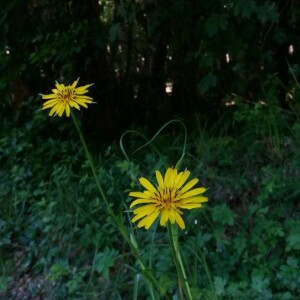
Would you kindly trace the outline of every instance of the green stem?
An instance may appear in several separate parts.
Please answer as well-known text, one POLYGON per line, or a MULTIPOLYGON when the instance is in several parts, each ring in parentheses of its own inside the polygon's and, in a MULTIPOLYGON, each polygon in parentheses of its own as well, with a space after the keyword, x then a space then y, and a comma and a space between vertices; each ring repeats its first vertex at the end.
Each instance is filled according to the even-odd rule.
POLYGON ((96 182, 96 184, 102 198, 106 205, 109 212, 109 213, 116 223, 117 221, 117 219, 110 206, 107 199, 105 194, 100 184, 93 161, 92 157, 89 151, 86 143, 76 118, 72 112, 71 113, 72 118, 74 122, 74 123, 79 135, 81 142, 84 148, 85 152, 87 158, 92 171, 94 177, 96 182))
POLYGON ((187 299, 192 300, 192 296, 186 274, 181 257, 178 242, 178 228, 176 224, 172 224, 168 221, 168 230, 169 238, 173 255, 177 271, 179 278, 179 280, 184 292, 187 299))
POLYGON ((106 196, 102 187, 99 181, 97 174, 92 157, 89 151, 81 130, 79 125, 74 115, 71 110, 71 115, 78 133, 86 155, 94 177, 96 182, 97 187, 102 198, 108 210, 109 215, 111 216, 119 231, 123 237, 128 243, 136 256, 141 268, 143 275, 149 280, 150 284, 149 288, 151 294, 153 293, 152 284, 158 289, 161 294, 165 293, 164 292, 158 281, 154 277, 152 273, 145 267, 145 265, 139 256, 140 256, 140 252, 137 244, 133 244, 130 239, 123 224, 120 222, 110 206, 106 196))

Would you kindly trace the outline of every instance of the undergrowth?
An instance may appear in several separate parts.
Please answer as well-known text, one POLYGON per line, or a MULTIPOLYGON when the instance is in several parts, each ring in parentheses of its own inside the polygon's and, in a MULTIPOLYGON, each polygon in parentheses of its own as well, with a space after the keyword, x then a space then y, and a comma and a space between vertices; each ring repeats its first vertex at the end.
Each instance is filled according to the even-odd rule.
MULTIPOLYGON (((192 211, 185 215, 186 230, 180 233, 179 239, 193 294, 195 299, 297 299, 300 294, 299 252, 300 248, 299 222, 300 166, 299 142, 300 134, 300 124, 297 119, 273 105, 254 104, 239 102, 229 115, 222 118, 213 126, 207 126, 195 118, 189 125, 189 137, 185 156, 182 165, 190 169, 203 185, 209 188, 207 194, 209 201, 204 209, 192 211)), ((1 203, 0 220, 0 299, 32 299, 39 296, 43 299, 137 299, 148 299, 144 280, 136 263, 136 258, 121 238, 111 219, 107 216, 80 144, 75 135, 66 133, 70 130, 60 123, 60 134, 52 134, 41 115, 37 114, 29 121, 16 125, 15 121, 2 120, 0 140, 0 199, 1 203)), ((130 218, 128 192, 138 188, 137 177, 144 175, 150 176, 154 171, 176 163, 181 154, 184 135, 179 127, 170 125, 171 129, 158 135, 151 144, 134 152, 146 142, 138 135, 130 134, 123 140, 128 156, 126 160, 117 142, 102 147, 98 153, 93 154, 97 167, 97 172, 113 210, 124 218, 126 226, 135 230, 130 218)), ((143 257, 165 291, 165 295, 177 298, 177 279, 164 229, 155 226, 150 232, 140 230, 136 233, 143 257)), ((52 120, 51 128, 56 126, 52 120)))

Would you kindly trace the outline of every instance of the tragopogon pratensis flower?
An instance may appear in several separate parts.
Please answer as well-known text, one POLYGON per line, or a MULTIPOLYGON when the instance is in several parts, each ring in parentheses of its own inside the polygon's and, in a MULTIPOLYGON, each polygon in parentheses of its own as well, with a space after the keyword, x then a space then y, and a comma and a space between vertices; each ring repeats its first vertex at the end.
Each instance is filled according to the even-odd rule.
POLYGON ((137 225, 139 228, 144 227, 148 230, 159 215, 160 215, 160 225, 164 226, 167 222, 169 220, 172 224, 176 222, 182 230, 186 227, 181 216, 183 213, 181 209, 192 209, 201 207, 202 203, 208 201, 207 197, 199 196, 207 190, 203 187, 191 189, 198 183, 197 177, 184 184, 190 175, 190 171, 178 172, 177 168, 168 168, 165 174, 164 179, 160 171, 156 171, 157 187, 153 186, 146 178, 142 177, 139 179, 140 183, 146 190, 142 192, 130 192, 129 196, 138 198, 131 203, 130 208, 142 203, 143 205, 133 209, 134 216, 132 222, 140 220, 137 225))
POLYGON ((70 115, 71 107, 75 107, 76 109, 80 110, 80 106, 87 108, 87 104, 93 103, 92 98, 88 96, 84 95, 84 94, 88 93, 88 89, 92 84, 85 85, 85 86, 76 87, 79 80, 78 78, 72 85, 65 86, 64 84, 59 84, 57 81, 55 85, 56 89, 52 89, 53 94, 43 95, 41 93, 42 99, 48 100, 43 104, 43 110, 51 108, 49 115, 50 117, 54 114, 61 117, 65 111, 67 117, 71 116, 70 115))

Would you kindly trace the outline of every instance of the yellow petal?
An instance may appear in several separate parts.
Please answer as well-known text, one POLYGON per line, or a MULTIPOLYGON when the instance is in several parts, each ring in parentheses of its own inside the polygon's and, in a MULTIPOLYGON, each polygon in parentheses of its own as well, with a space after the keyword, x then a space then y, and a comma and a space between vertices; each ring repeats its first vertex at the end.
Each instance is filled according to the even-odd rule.
POLYGON ((57 101, 55 101, 46 105, 43 105, 42 110, 50 108, 57 104, 57 101))
POLYGON ((57 98, 55 99, 48 100, 42 104, 44 105, 42 106, 48 106, 46 105, 51 104, 59 101, 61 100, 57 98))
POLYGON ((79 102, 86 103, 90 103, 88 104, 93 103, 93 101, 89 99, 86 99, 79 97, 75 99, 76 102, 81 101, 79 102))
POLYGON ((177 185, 179 181, 184 173, 185 172, 179 172, 177 175, 177 176, 174 183, 174 187, 177 187, 177 185))
POLYGON ((51 116, 55 113, 57 112, 57 108, 59 104, 58 102, 55 106, 54 105, 50 111, 49 116, 51 116))
POLYGON ((142 214, 137 214, 139 215, 135 215, 132 219, 132 223, 133 223, 142 218, 146 216, 142 214))
POLYGON ((191 197, 204 193, 207 190, 203 187, 199 188, 197 188, 189 191, 181 195, 180 198, 183 199, 191 197))
POLYGON ((189 176, 190 175, 190 171, 187 171, 183 172, 183 173, 178 181, 178 182, 175 183, 175 187, 178 189, 183 185, 189 176))
POLYGON ((173 169, 171 173, 170 173, 168 185, 170 188, 170 186, 174 186, 175 181, 177 176, 177 169, 173 169))
POLYGON ((139 192, 131 192, 130 191, 129 196, 133 197, 142 198, 146 198, 146 199, 150 197, 144 192, 145 193, 139 192))
POLYGON ((200 203, 192 203, 190 204, 182 204, 178 205, 178 207, 186 209, 191 209, 198 208, 202 206, 200 203))
POLYGON ((179 202, 181 203, 179 204, 195 203, 200 203, 207 202, 208 200, 208 198, 203 196, 198 196, 194 197, 182 199, 179 202))
POLYGON ((75 107, 76 109, 80 110, 80 108, 78 104, 74 101, 71 100, 70 102, 69 100, 69 104, 71 107, 75 107))
POLYGON ((130 204, 130 208, 138 204, 151 203, 157 203, 157 201, 152 199, 137 199, 135 200, 130 204))
POLYGON ((75 89, 76 85, 77 86, 79 79, 79 77, 77 80, 72 83, 71 88, 74 89, 75 89))
POLYGON ((152 212, 156 210, 156 207, 152 204, 147 205, 141 206, 133 210, 133 213, 136 214, 150 215, 152 212))
POLYGON ((168 186, 170 176, 172 172, 173 168, 168 168, 165 174, 164 179, 164 186, 168 186))
POLYGON ((196 178, 193 179, 186 184, 180 191, 182 194, 189 190, 198 183, 199 180, 196 178))
POLYGON ((169 210, 169 218, 172 224, 174 224, 175 220, 175 215, 173 210, 171 210, 173 209, 169 210))
POLYGON ((185 225, 183 220, 179 213, 175 212, 175 220, 179 226, 182 230, 185 229, 185 225))
POLYGON ((93 102, 91 100, 93 100, 93 98, 88 96, 82 95, 78 96, 75 96, 79 99, 83 99, 82 100, 86 101, 89 103, 93 102), (89 102, 87 101, 91 101, 92 102, 89 102))
POLYGON ((79 99, 76 99, 76 102, 80 105, 86 108, 88 107, 84 102, 79 99))
POLYGON ((156 189, 146 178, 142 177, 140 178, 139 179, 139 180, 141 184, 142 185, 149 191, 153 193, 155 193, 157 190, 156 189))
POLYGON ((66 108, 66 116, 69 117, 70 115, 70 107, 67 103, 66 108))
POLYGON ((166 209, 162 210, 160 220, 160 225, 163 226, 165 225, 169 218, 169 215, 168 210, 164 210, 166 209))
POLYGON ((66 105, 62 102, 60 103, 59 104, 59 108, 57 110, 58 115, 61 117, 64 111, 64 105, 66 105))
POLYGON ((170 192, 171 192, 170 198, 174 201, 176 201, 176 197, 175 196, 177 193, 177 189, 175 188, 171 188, 170 192))
POLYGON ((75 93, 78 95, 83 95, 89 92, 90 91, 86 90, 79 91, 76 89, 75 93))
POLYGON ((139 222, 137 226, 140 228, 143 227, 145 227, 145 229, 149 229, 150 227, 158 216, 159 215, 159 211, 156 211, 154 212, 150 215, 149 215, 139 222))
POLYGON ((156 170, 156 177, 158 184, 158 185, 161 189, 164 185, 164 183, 162 175, 160 172, 161 171, 156 170))
POLYGON ((135 215, 132 220, 132 222, 135 222, 140 219, 148 215, 149 215, 155 211, 155 208, 149 209, 145 209, 143 210, 141 209, 145 207, 140 207, 138 208, 133 211, 135 215), (138 212, 135 211, 139 210, 138 211, 138 212))
POLYGON ((55 85, 58 91, 60 92, 66 87, 62 84, 59 84, 57 81, 55 85))
POLYGON ((51 94, 45 95, 41 94, 43 100, 44 99, 48 99, 57 98, 57 95, 55 94, 51 94))
POLYGON ((88 92, 88 91, 87 89, 94 84, 89 84, 87 85, 76 88, 76 91, 75 89, 76 94, 83 94, 88 92))

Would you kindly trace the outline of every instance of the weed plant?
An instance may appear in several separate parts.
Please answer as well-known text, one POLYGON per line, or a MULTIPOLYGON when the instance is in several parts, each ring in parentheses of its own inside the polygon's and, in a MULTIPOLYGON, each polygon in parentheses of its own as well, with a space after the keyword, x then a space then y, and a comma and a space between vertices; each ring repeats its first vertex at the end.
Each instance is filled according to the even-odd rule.
MULTIPOLYGON (((276 104, 252 104, 236 98, 237 105, 212 126, 207 126, 196 118, 191 121, 184 159, 181 165, 193 171, 193 175, 199 178, 203 186, 209 187, 207 194, 209 201, 204 209, 193 210, 184 215, 187 228, 178 234, 182 257, 190 283, 193 299, 298 299, 300 294, 299 252, 300 248, 299 222, 300 166, 299 142, 300 138, 300 123, 295 116, 279 109, 276 104)), ((82 147, 75 134, 69 134, 71 128, 59 121, 54 125, 38 112, 28 121, 19 122, 2 119, 0 133, 0 271, 0 299, 33 299, 38 296, 44 299, 146 299, 161 298, 156 291, 151 296, 146 288, 148 284, 139 267, 136 255, 121 237, 112 219, 106 214, 82 147), (49 127, 56 127, 59 123, 59 133, 52 136, 49 127)), ((127 159, 117 143, 102 146, 99 153, 93 153, 97 175, 113 209, 123 220, 128 231, 133 230, 140 247, 140 254, 160 284, 166 297, 178 299, 178 282, 165 229, 154 225, 149 231, 137 230, 131 222, 129 191, 138 190, 137 177, 152 175, 154 171, 176 163, 181 155, 185 139, 184 130, 177 124, 172 123, 152 139, 141 132, 145 138, 133 133, 124 136, 122 146, 126 151, 127 159)))

